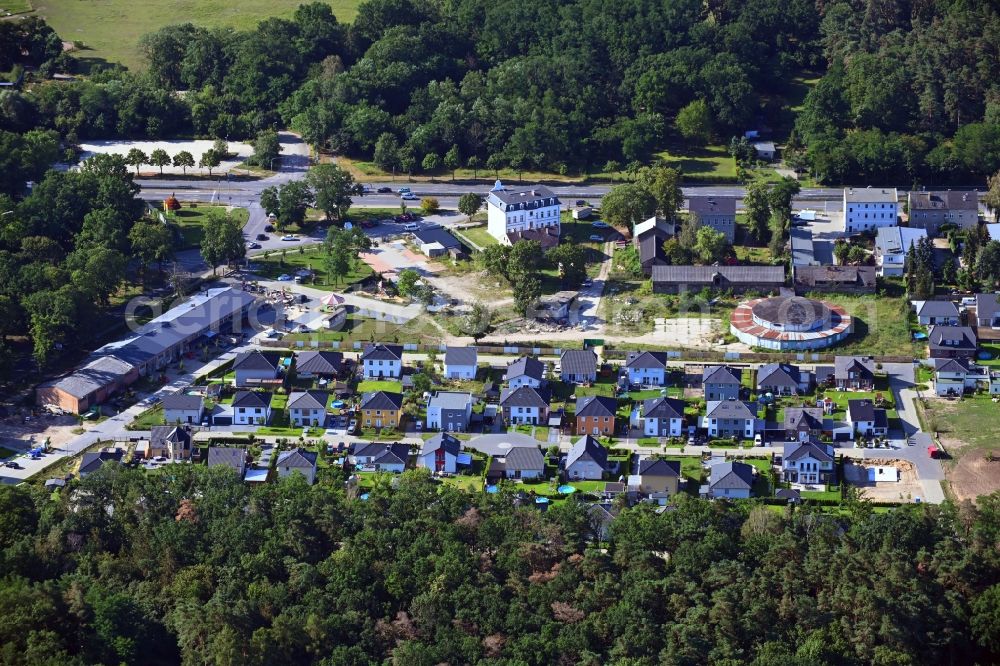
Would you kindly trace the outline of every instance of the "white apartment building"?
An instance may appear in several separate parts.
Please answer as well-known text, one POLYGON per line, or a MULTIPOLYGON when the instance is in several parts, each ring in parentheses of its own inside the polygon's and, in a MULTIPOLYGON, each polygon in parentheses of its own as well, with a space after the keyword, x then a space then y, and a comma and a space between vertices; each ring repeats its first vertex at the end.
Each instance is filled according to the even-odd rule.
POLYGON ((553 192, 544 186, 532 186, 521 188, 507 188, 498 179, 487 197, 488 224, 487 231, 503 244, 512 244, 521 238, 540 240, 544 248, 558 244, 560 228, 561 202, 553 192))
POLYGON ((898 217, 898 194, 896 188, 873 188, 869 187, 860 189, 848 188, 844 190, 843 199, 843 206, 845 229, 846 233, 856 233, 888 226, 896 226, 898 217))

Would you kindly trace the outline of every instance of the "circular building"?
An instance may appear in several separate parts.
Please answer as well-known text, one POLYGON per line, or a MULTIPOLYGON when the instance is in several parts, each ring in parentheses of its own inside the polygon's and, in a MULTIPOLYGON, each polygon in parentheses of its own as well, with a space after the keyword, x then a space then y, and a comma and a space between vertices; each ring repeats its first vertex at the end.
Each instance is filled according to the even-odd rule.
POLYGON ((742 303, 732 312, 730 330, 740 341, 750 346, 773 350, 804 350, 824 348, 834 345, 850 335, 853 329, 853 320, 842 307, 827 302, 796 296, 781 296, 751 300, 742 303))

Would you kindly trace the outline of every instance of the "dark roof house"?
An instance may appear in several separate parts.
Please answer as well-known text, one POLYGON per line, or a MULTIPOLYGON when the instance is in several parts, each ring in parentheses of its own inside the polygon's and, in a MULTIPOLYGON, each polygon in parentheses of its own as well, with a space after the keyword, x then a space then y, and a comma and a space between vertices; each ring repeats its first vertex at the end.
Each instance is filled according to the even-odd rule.
POLYGON ((322 376, 335 376, 339 374, 341 370, 343 362, 343 354, 340 352, 328 351, 308 351, 298 354, 296 364, 296 369, 298 373, 322 376))
POLYGON ((363 394, 360 405, 360 410, 377 410, 396 411, 401 409, 403 400, 402 394, 384 391, 374 391, 363 394))
POLYGON ((586 396, 577 399, 575 413, 576 417, 614 417, 617 410, 617 399, 601 396, 586 396))
POLYGON ((572 446, 566 457, 565 467, 568 469, 575 463, 579 461, 586 461, 593 462, 606 471, 608 470, 608 458, 607 449, 603 446, 592 436, 587 435, 579 438, 572 446))
POLYGON ((402 361, 403 346, 399 345, 391 345, 376 343, 366 345, 360 359, 362 361, 368 360, 397 361, 402 361))
POLYGON ((581 350, 568 350, 563 352, 560 358, 560 371, 563 376, 595 376, 597 368, 597 354, 591 349, 585 349, 581 350))

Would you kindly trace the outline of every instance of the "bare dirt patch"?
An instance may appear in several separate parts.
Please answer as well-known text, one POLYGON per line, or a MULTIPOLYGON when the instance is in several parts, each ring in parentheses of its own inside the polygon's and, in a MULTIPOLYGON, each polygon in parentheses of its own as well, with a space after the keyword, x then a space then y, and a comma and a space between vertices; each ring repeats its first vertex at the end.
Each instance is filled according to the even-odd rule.
POLYGON ((11 417, 0 422, 0 444, 15 450, 26 450, 32 446, 41 444, 49 437, 51 447, 59 448, 75 436, 73 432, 78 426, 76 418, 72 416, 60 416, 44 414, 23 422, 21 417, 11 417))
POLYGON ((959 501, 968 499, 974 502, 979 496, 987 495, 1000 490, 1000 458, 985 451, 976 450, 966 452, 952 462, 945 465, 945 473, 955 498, 959 501))
POLYGON ((844 473, 846 481, 860 490, 862 497, 876 501, 905 502, 924 495, 923 487, 918 479, 916 470, 913 464, 908 461, 892 459, 866 459, 863 465, 856 462, 846 462, 844 466, 844 473), (899 470, 899 481, 879 481, 873 482, 868 480, 868 469, 876 467, 893 467, 899 470))

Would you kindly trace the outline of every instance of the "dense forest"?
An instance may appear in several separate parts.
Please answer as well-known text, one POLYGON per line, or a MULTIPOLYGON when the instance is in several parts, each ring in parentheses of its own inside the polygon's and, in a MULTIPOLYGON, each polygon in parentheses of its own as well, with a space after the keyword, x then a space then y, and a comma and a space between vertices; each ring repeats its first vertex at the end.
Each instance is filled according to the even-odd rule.
POLYGON ((485 663, 549 666, 557 664, 683 665, 990 664, 1000 657, 1000 496, 983 497, 979 506, 913 506, 882 514, 859 502, 840 515, 687 499, 659 514, 651 504, 623 510, 612 524, 609 541, 594 543, 595 525, 582 502, 570 501, 544 512, 519 504, 510 488, 496 495, 466 493, 434 482, 422 472, 405 473, 395 489, 380 481, 365 501, 347 498, 337 483, 308 487, 300 476, 251 489, 227 469, 176 465, 160 475, 108 466, 54 495, 37 487, 0 487, 2 561, 0 659, 7 664, 388 664, 410 666, 485 663))
MULTIPOLYGON (((113 67, 83 80, 0 93, 0 130, 54 129, 70 144, 86 138, 204 136, 247 139, 276 126, 291 126, 319 148, 373 160, 385 170, 430 171, 467 164, 479 168, 536 168, 556 172, 599 170, 608 162, 649 162, 666 144, 724 142, 748 129, 772 129, 779 141, 794 124, 785 157, 825 182, 977 182, 1000 167, 1000 13, 990 0, 738 0, 618 0, 457 0, 429 3, 406 0, 367 0, 351 25, 339 24, 326 4, 303 4, 290 19, 265 19, 252 32, 201 28, 188 24, 165 27, 141 39, 149 67, 138 74, 113 67), (815 72, 825 72, 794 119, 790 113, 797 80, 815 72)), ((0 50, 0 67, 34 65, 44 77, 68 63, 50 29, 35 18, 15 36, 21 49, 0 50)))

